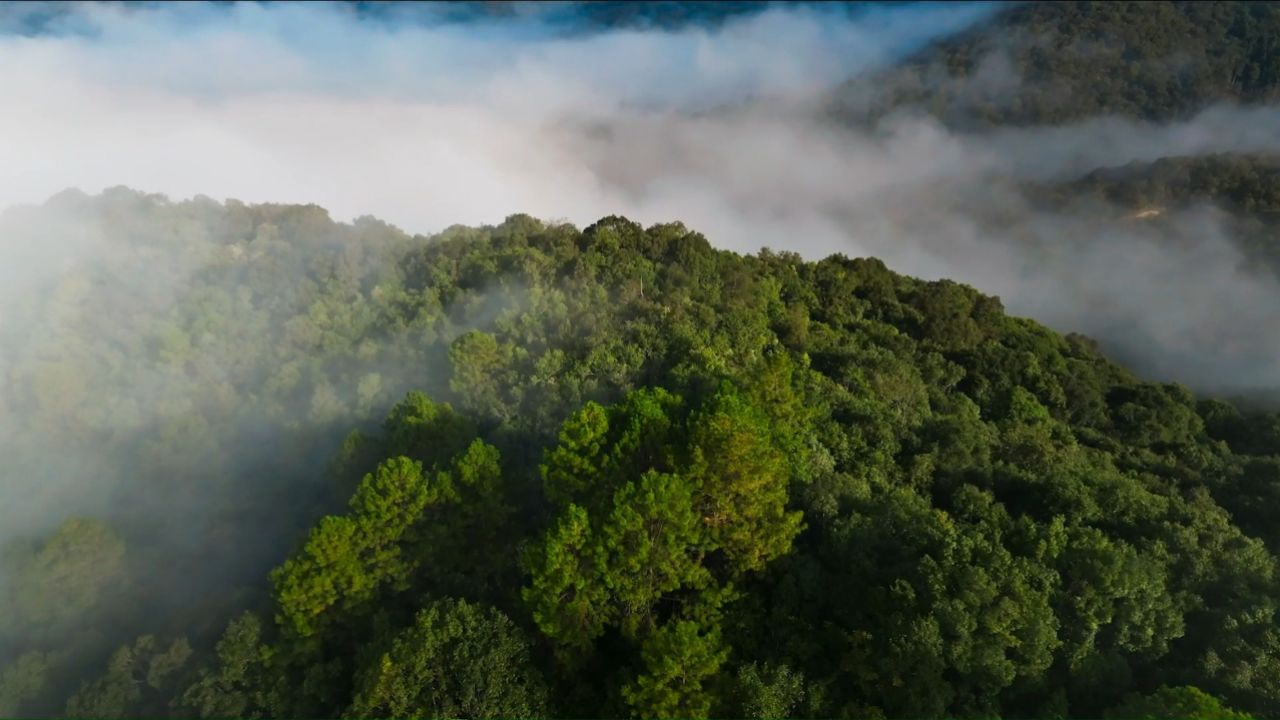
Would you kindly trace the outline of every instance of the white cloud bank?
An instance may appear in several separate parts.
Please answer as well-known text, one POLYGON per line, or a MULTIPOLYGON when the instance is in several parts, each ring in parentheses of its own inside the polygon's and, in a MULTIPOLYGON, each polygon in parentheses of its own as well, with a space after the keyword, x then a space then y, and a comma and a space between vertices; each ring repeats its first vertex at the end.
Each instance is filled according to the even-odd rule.
POLYGON ((0 205, 39 202, 70 186, 93 193, 118 184, 169 195, 320 204, 342 220, 370 213, 416 233, 495 221, 516 212, 583 223, 617 213, 648 223, 679 219, 721 246, 749 252, 765 245, 817 257, 836 252, 879 255, 901 272, 967 281, 1056 327, 1100 336, 1141 369, 1206 387, 1234 384, 1280 385, 1276 285, 1239 270, 1240 258, 1218 223, 1200 218, 1177 243, 1135 225, 1099 227, 1078 216, 1033 214, 1018 198, 993 194, 979 204, 1009 206, 1021 215, 1015 231, 1063 251, 1033 254, 980 227, 962 205, 936 203, 932 188, 969 187, 992 172, 1039 180, 1078 175, 1093 168, 1172 155, 1280 150, 1280 117, 1274 108, 1215 108, 1188 122, 1160 128, 1107 117, 1071 125, 956 136, 931 122, 902 116, 869 135, 829 126, 815 107, 821 91, 846 77, 891 61, 937 37, 963 29, 997 9, 987 4, 892 6, 849 15, 832 6, 779 8, 731 21, 715 29, 623 30, 563 36, 532 11, 520 21, 456 24, 362 20, 337 4, 215 6, 182 3, 138 9, 83 5, 53 26, 66 32, 0 36, 0 138, 0 205))

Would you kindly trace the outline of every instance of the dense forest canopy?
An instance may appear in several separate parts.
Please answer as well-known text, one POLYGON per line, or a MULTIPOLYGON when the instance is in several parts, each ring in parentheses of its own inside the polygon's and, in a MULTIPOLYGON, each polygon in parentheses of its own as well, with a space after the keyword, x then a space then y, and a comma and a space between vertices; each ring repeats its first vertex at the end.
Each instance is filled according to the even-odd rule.
POLYGON ((110 497, 58 496, 92 517, 32 531, 6 548, 4 714, 355 715, 994 715, 1098 714, 1141 704, 1209 703, 1267 716, 1280 708, 1280 670, 1273 662, 1277 536, 1269 519, 1280 475, 1280 415, 1247 413, 1171 385, 1145 383, 1099 354, 1092 343, 1004 314, 999 301, 956 283, 912 281, 874 260, 722 252, 680 224, 644 227, 610 217, 582 230, 515 215, 501 225, 413 237, 372 219, 334 224, 321 208, 180 202, 119 189, 98 197, 64 195, 42 208, 6 214, 5 224, 93 223, 105 233, 44 289, 43 326, 4 325, 7 349, 5 458, 17 459, 33 489, 56 492, 68 462, 91 457, 110 497), (160 259, 187 272, 132 284, 160 259))
POLYGON ((920 108, 957 128, 970 130, 1012 125, 1055 124, 1112 113, 1158 122, 1187 118, 1216 103, 1260 103, 1276 101, 1280 80, 1280 7, 1270 2, 1173 2, 1139 3, 1082 1, 1017 3, 990 22, 926 48, 912 58, 872 79, 858 78, 833 93, 833 108, 846 121, 865 122, 906 106, 920 108))
MULTIPOLYGON (((437 140, 467 162, 429 167, 433 186, 411 188, 413 205, 458 211, 446 185, 524 202, 544 195, 508 192, 517 174, 567 205, 584 186, 617 207, 579 224, 524 215, 423 234, 368 215, 341 223, 319 204, 245 202, 113 187, 0 210, 0 717, 1280 717, 1280 381, 1275 360, 1280 329, 1280 141, 1274 134, 1280 11, 1269 3, 1024 3, 896 16, 914 4, 620 3, 348 5, 354 31, 400 72, 422 58, 391 42, 399 23, 560 37, 525 56, 514 85, 537 102, 497 106, 506 123, 532 125, 550 116, 554 132, 517 135, 485 114, 461 114, 471 136, 431 122, 456 106, 396 116, 405 89, 339 70, 365 62, 321 21, 297 27, 345 51, 323 58, 342 102, 307 106, 306 123, 268 125, 271 150, 355 104, 342 82, 367 79, 387 137, 345 132, 321 154, 404 152, 437 140), (846 40, 871 49, 783 68, 756 86, 735 74, 766 39, 829 50, 846 40), (840 80, 785 103, 768 95, 798 67, 840 80), (572 93, 532 71, 585 65, 586 103, 555 106, 572 93), (645 76, 637 48, 694 61, 645 76), (638 73, 614 95, 611 59, 638 73), (712 81, 659 93, 683 73, 712 81), (546 145, 564 172, 525 150, 546 145), (673 207, 716 222, 684 225, 673 207), (656 187, 678 203, 642 203, 656 187), (637 223, 622 207, 670 221, 637 223), (490 144, 514 159, 487 165, 490 144)), ((33 46, 72 66, 48 38, 111 33, 154 6, 112 5, 99 27, 59 5, 0 11, 0 81, 33 46)), ((389 196, 405 175, 329 178, 328 191, 369 187, 389 196)), ((193 94, 203 123, 232 122, 213 84, 193 94)), ((253 154, 186 126, 170 134, 242 161, 253 154)), ((307 20, 307 7, 239 6, 229 17, 307 20)), ((258 93, 307 64, 281 48, 258 93)), ((220 46, 247 49, 263 38, 227 32, 220 46)), ((159 165, 201 164, 196 147, 159 165)))

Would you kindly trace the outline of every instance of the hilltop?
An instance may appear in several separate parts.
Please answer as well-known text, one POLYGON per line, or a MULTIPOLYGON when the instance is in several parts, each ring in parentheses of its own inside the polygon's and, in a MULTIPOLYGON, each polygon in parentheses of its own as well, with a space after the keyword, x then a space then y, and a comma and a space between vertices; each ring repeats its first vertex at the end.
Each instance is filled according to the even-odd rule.
MULTIPOLYGON (((1220 702, 1266 716, 1280 707, 1272 633, 1279 539, 1270 520, 1280 448, 1280 416, 1253 414, 1134 376, 1081 339, 1005 314, 999 301, 962 285, 901 277, 874 260, 723 252, 681 224, 645 227, 608 217, 583 230, 515 215, 502 224, 413 237, 371 219, 339 225, 317 207, 180 202, 119 190, 100 197, 66 196, 60 205, 108 227, 103 253, 45 289, 28 337, 6 374, 5 457, 18 459, 46 492, 78 452, 95 459, 98 479, 125 478, 93 519, 70 521, 8 550, 4 637, 12 661, 1 673, 5 714, 244 716, 252 714, 659 715, 1093 715, 1143 702, 1220 702), (186 269, 145 289, 131 282, 144 266, 186 269), (146 416, 129 400, 144 391, 166 399, 146 416)), ((26 224, 54 220, 49 209, 27 211, 26 224)))

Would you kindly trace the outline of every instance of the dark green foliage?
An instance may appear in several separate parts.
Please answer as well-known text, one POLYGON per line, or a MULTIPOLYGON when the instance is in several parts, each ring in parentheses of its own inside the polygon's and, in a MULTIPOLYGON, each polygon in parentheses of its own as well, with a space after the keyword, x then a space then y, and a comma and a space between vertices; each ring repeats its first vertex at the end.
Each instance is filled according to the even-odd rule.
POLYGON ((1182 707, 1160 687, 1199 687, 1211 702, 1261 716, 1280 713, 1280 582, 1272 508, 1280 497, 1280 424, 1274 416, 1140 380, 1100 355, 1092 344, 1004 314, 999 301, 960 284, 903 278, 875 260, 722 253, 679 224, 645 228, 613 216, 583 231, 515 215, 500 227, 454 228, 435 238, 410 238, 374 221, 334 225, 317 209, 175 204, 118 193, 83 201, 111 215, 141 204, 117 262, 163 240, 164 218, 187 218, 210 257, 162 314, 122 327, 106 320, 120 283, 103 278, 69 279, 47 299, 56 320, 17 365, 23 423, 5 446, 21 459, 19 441, 51 433, 74 446, 99 449, 108 476, 126 448, 146 459, 105 522, 78 521, 5 549, 1 707, 6 713, 228 717, 378 715, 413 716, 1099 716, 1138 697, 1182 707), (157 593, 160 569, 243 551, 251 537, 260 554, 207 586, 157 593), (145 429, 124 391, 85 403, 76 376, 106 388, 127 386, 145 372, 163 386, 155 431, 145 429), (222 449, 244 446, 246 427, 273 441, 262 455, 224 461, 222 449), (185 492, 217 501, 171 518, 152 512, 185 492), (80 343, 59 370, 39 353, 61 342, 80 343), (108 361, 116 344, 151 348, 132 365, 108 361), (101 323, 103 332, 68 341, 66 324, 101 323))
POLYGON ((166 700, 175 691, 175 675, 186 663, 193 651, 185 638, 179 638, 166 648, 159 645, 153 636, 142 636, 133 645, 119 648, 108 661, 106 672, 97 679, 83 685, 79 691, 67 701, 66 716, 92 718, 121 718, 158 715, 167 711, 166 700))
POLYGON ((268 681, 263 673, 269 657, 261 643, 262 623, 254 614, 247 613, 232 621, 217 643, 211 667, 202 668, 180 696, 174 698, 173 705, 178 715, 193 715, 203 718, 256 717, 252 711, 263 704, 255 689, 267 687, 268 681))
POLYGON ((1106 713, 1105 717, 1129 720, 1160 720, 1182 718, 1202 718, 1206 720, 1247 720, 1250 716, 1224 707, 1218 700, 1194 687, 1163 687, 1148 696, 1133 695, 1106 713))
POLYGON ((1144 222, 1156 230, 1164 230, 1177 221, 1178 212, 1215 207, 1224 230, 1235 241, 1247 259, 1264 263, 1280 274, 1280 244, 1276 240, 1280 227, 1280 159, 1270 154, 1256 155, 1220 154, 1189 157, 1166 157, 1149 163, 1133 162, 1123 166, 1099 169, 1074 180, 1054 184, 1025 186, 1024 191, 1035 206, 1050 210, 1088 203, 1105 202, 1127 213, 1121 220, 1129 223, 1144 222))
POLYGON ((865 122, 906 106, 921 109, 951 126, 968 130, 1004 125, 1057 124, 1111 113, 1159 122, 1185 118, 1217 102, 1247 103, 1273 101, 1280 92, 1280 8, 1269 2, 1108 2, 1072 1, 1013 3, 993 21, 929 47, 911 60, 872 77, 853 80, 835 94, 836 111, 848 121, 865 122))
POLYGON ((410 718, 437 717, 476 718, 519 718, 544 716, 547 709, 546 687, 531 661, 527 639, 506 616, 495 610, 458 601, 443 601, 430 604, 419 612, 411 626, 395 636, 385 650, 370 652, 368 664, 358 671, 357 689, 349 716, 362 718, 381 717, 410 718))

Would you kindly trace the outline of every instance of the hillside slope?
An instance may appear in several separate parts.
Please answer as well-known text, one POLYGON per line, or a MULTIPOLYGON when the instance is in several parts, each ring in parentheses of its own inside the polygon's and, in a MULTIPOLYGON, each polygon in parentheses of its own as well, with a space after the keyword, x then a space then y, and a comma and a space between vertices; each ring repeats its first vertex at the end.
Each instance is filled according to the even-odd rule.
POLYGON ((993 21, 931 46, 906 62, 871 77, 856 78, 832 95, 836 113, 847 122, 862 124, 903 108, 922 109, 955 129, 972 130, 994 127, 1063 123, 1101 115, 1118 115, 1155 122, 1184 119, 1218 102, 1257 103, 1277 100, 1280 82, 1280 9, 1273 3, 1235 2, 1161 2, 1139 3, 1073 1, 1014 3, 993 21))
POLYGON ((93 199, 69 194, 46 207, 5 216, 6 233, 31 232, 78 249, 69 266, 33 267, 29 306, 0 330, 25 339, 3 365, 4 482, 46 493, 92 517, 32 531, 5 551, 0 714, 98 716, 605 716, 1097 715, 1187 702, 1270 715, 1280 711, 1276 504, 1280 478, 1280 416, 1251 414, 1132 376, 1081 339, 1003 313, 999 301, 960 285, 901 277, 874 260, 723 252, 680 224, 648 227, 609 217, 581 231, 516 215, 498 227, 454 228, 436 237, 412 237, 370 219, 338 225, 319 208, 182 202, 118 190, 93 199), (102 504, 82 504, 106 484, 102 504))

